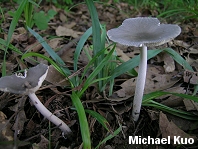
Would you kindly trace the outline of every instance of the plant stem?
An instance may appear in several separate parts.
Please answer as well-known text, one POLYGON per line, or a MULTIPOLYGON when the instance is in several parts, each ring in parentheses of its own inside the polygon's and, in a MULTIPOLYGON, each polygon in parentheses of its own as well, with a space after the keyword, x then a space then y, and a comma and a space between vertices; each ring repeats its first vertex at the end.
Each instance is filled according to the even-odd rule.
POLYGON ((35 94, 36 93, 31 93, 27 95, 29 96, 29 97, 32 102, 39 112, 50 121, 60 128, 64 133, 69 135, 70 134, 72 133, 71 129, 60 119, 50 112, 40 101, 35 94))
POLYGON ((137 121, 139 117, 140 113, 141 106, 142 102, 143 95, 145 84, 146 79, 147 63, 147 47, 143 45, 141 50, 140 51, 140 62, 139 66, 138 75, 136 83, 135 96, 134 95, 133 105, 132 116, 134 121, 137 121))

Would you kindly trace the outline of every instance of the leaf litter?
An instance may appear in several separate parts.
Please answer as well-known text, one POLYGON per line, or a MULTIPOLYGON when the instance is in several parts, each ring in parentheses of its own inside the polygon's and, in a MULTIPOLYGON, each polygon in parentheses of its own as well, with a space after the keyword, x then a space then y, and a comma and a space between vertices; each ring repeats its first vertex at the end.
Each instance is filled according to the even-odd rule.
MULTIPOLYGON (((126 146, 126 148, 133 148, 141 146, 129 146, 127 137, 133 135, 138 135, 158 137, 159 136, 164 137, 171 136, 171 140, 174 135, 179 135, 184 137, 191 136, 197 139, 197 125, 193 126, 189 121, 175 117, 152 108, 142 108, 142 116, 144 120, 140 120, 139 128, 131 120, 131 107, 137 78, 124 73, 115 80, 114 92, 112 96, 105 98, 97 93, 96 85, 90 86, 82 100, 85 104, 85 107, 96 111, 103 115, 109 122, 113 131, 121 124, 123 128, 123 133, 108 141, 102 148, 110 148, 117 149, 126 146)), ((192 93, 193 88, 192 86, 197 84, 198 79, 197 74, 197 38, 198 34, 196 22, 190 22, 187 24, 180 24, 183 31, 180 36, 162 47, 171 47, 183 56, 190 65, 194 67, 195 73, 185 70, 180 66, 167 54, 163 52, 148 62, 149 66, 147 72, 147 77, 145 93, 150 93, 154 91, 168 91, 178 93, 192 93)), ((48 137, 48 131, 49 124, 32 106, 31 108, 29 101, 17 96, 13 99, 12 95, 5 96, 2 92, 0 98, 0 103, 3 103, 0 109, 0 116, 1 134, 0 139, 6 141, 12 141, 17 139, 13 137, 16 132, 20 141, 30 141, 33 145, 28 145, 34 148, 46 148, 49 142, 48 137)), ((48 30, 37 31, 40 34, 49 35, 45 37, 47 42, 58 54, 68 66, 72 66, 73 62, 73 54, 77 43, 81 35, 91 26, 89 14, 87 8, 83 3, 66 12, 54 6, 43 7, 46 12, 52 8, 58 13, 55 16, 48 24, 48 30)), ((70 98, 71 89, 63 88, 63 86, 69 86, 68 81, 56 70, 51 65, 45 82, 38 94, 43 103, 48 103, 48 108, 55 113, 68 124, 70 124, 72 130, 77 134, 68 142, 61 134, 61 132, 52 125, 51 128, 52 133, 51 144, 60 148, 80 148, 81 144, 80 131, 77 115, 75 111, 69 109, 72 105, 70 98), (53 95, 62 95, 59 97, 53 95)), ((144 10, 134 13, 134 8, 124 3, 114 4, 110 0, 109 3, 115 6, 96 4, 97 9, 101 23, 106 24, 107 30, 120 25, 123 20, 130 17, 143 16, 148 16, 152 13, 157 13, 149 10, 144 10)), ((12 37, 11 43, 22 52, 35 52, 49 56, 35 38, 28 35, 26 29, 19 23, 12 37)), ((194 112, 198 110, 198 106, 196 102, 184 99, 170 95, 157 98, 156 101, 168 106, 194 112)), ((17 71, 37 64, 29 59, 25 59, 26 63, 22 65, 19 61, 21 54, 9 50, 9 56, 6 61, 7 75, 17 71)), ((96 146, 102 138, 106 137, 106 131, 92 118, 88 116, 91 126, 91 134, 93 137, 93 146, 96 146)), ((117 45, 116 50, 118 57, 124 61, 128 60, 139 54, 139 49, 132 47, 126 47, 121 45, 117 45)), ((7 31, 10 24, 11 18, 8 13, 4 13, 7 19, 3 24, 2 29, 4 30, 2 39, 6 40, 7 36, 7 31)), ((82 51, 78 64, 80 68, 86 66, 89 61, 84 51, 82 51)), ((92 51, 90 49, 91 44, 88 40, 85 47, 91 55, 92 51)), ((156 145, 156 148, 168 148, 163 146, 156 145)), ((39 62, 44 61, 38 58, 33 58, 39 62)), ((18 146, 22 148, 28 144, 22 144, 18 146)), ((169 145, 169 148, 174 148, 174 146, 169 145)))

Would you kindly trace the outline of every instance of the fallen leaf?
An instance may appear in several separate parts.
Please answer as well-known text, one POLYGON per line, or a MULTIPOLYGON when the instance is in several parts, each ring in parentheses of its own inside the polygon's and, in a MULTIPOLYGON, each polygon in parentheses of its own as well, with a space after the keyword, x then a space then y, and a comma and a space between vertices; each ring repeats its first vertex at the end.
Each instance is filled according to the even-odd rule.
POLYGON ((38 42, 40 41, 37 41, 27 46, 24 51, 34 52, 38 52, 39 51, 42 49, 42 45, 38 42))
POLYGON ((169 73, 174 71, 175 69, 175 63, 172 57, 167 53, 163 53, 163 56, 164 66, 163 66, 165 70, 165 72, 169 73))
POLYGON ((184 71, 183 77, 184 81, 184 82, 196 85, 197 83, 198 85, 198 73, 197 72, 187 71, 188 70, 184 71))
POLYGON ((48 149, 49 140, 47 139, 42 135, 41 134, 41 139, 39 143, 34 143, 32 146, 33 149, 48 149))
POLYGON ((60 11, 60 16, 59 17, 61 21, 61 22, 65 23, 67 20, 67 18, 65 14, 61 12, 60 11))
POLYGON ((76 31, 75 31, 72 29, 61 26, 59 26, 56 30, 56 35, 59 36, 70 36, 74 38, 78 38, 80 34, 81 35, 84 33, 76 31))
POLYGON ((69 48, 69 49, 62 51, 60 55, 59 53, 59 55, 64 62, 69 62, 73 63, 74 51, 76 50, 73 48, 69 48))
POLYGON ((55 50, 56 49, 60 47, 60 44, 62 40, 62 38, 52 38, 54 39, 50 39, 48 43, 51 48, 55 50))
POLYGON ((9 109, 17 113, 16 119, 13 127, 11 128, 17 132, 19 133, 17 134, 21 134, 24 128, 24 124, 27 120, 24 109, 22 108, 25 106, 25 102, 27 97, 23 96, 25 97, 20 98, 15 101, 19 102, 13 106, 9 107, 9 109), (19 112, 19 108, 20 106, 20 110, 19 112))
POLYGON ((192 136, 186 133, 182 130, 176 125, 171 121, 169 121, 166 115, 161 112, 160 111, 159 122, 159 127, 162 134, 162 138, 168 138, 168 136, 170 136, 170 140, 172 144, 173 145, 177 145, 175 144, 174 143, 174 137, 180 136, 180 139, 178 140, 181 140, 181 138, 193 138, 195 142, 196 140, 197 142, 197 138, 196 136, 192 136))
POLYGON ((152 121, 159 119, 159 112, 153 110, 147 109, 146 110, 147 112, 152 121))
POLYGON ((127 61, 130 59, 120 48, 116 47, 116 52, 118 57, 122 59, 122 60, 126 62, 127 61))
POLYGON ((7 116, 1 111, 0 112, 0 135, 1 133, 0 138, 0 142, 3 141, 13 141, 13 134, 14 136, 13 131, 11 131, 11 125, 8 121, 7 119, 6 121, 7 116))
POLYGON ((151 66, 153 65, 149 66, 148 64, 147 76, 145 88, 145 94, 155 91, 157 91, 158 89, 158 91, 167 89, 171 87, 180 80, 178 79, 180 78, 173 80, 172 78, 175 74, 176 72, 165 74, 167 73, 162 73, 162 67, 160 66, 151 66))
POLYGON ((120 86, 123 88, 115 92, 118 96, 119 97, 130 97, 134 95, 135 91, 136 82, 136 78, 132 78, 125 81, 125 82, 120 85, 120 86))
POLYGON ((35 131, 37 124, 31 119, 30 119, 27 124, 26 126, 26 130, 25 131, 27 136, 31 136, 33 132, 34 131, 35 131))
MULTIPOLYGON (((160 65, 159 67, 155 66, 149 65, 147 72, 146 81, 144 92, 144 94, 147 94, 156 91, 164 90, 171 87, 172 86, 177 82, 179 81, 179 79, 173 80, 171 79, 173 75, 174 74, 168 73, 170 74, 162 74, 161 71, 163 69, 160 65)), ((116 93, 118 97, 123 98, 128 98, 134 95, 135 93, 136 82, 136 78, 132 78, 127 80, 120 85, 121 87, 122 88, 118 90, 113 93, 116 93)))
POLYGON ((68 81, 68 79, 67 81, 65 76, 64 76, 53 67, 55 66, 50 65, 49 67, 47 76, 45 80, 51 83, 56 86, 66 86, 70 84, 68 81))
POLYGON ((89 46, 86 44, 84 47, 84 51, 83 49, 79 57, 79 62, 84 66, 88 64, 89 60, 86 54, 85 49, 89 54, 90 55, 92 56, 93 55, 93 51, 91 50, 89 50, 89 46))
POLYGON ((183 101, 185 106, 186 110, 189 111, 195 110, 198 111, 198 103, 191 100, 184 99, 183 101))

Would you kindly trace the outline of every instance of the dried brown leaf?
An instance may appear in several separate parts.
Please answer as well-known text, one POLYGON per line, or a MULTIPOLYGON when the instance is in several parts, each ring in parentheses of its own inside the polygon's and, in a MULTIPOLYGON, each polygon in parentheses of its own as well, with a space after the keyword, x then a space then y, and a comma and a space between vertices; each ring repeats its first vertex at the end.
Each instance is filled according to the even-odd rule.
POLYGON ((165 70, 165 72, 170 73, 168 72, 173 72, 175 69, 175 63, 173 59, 169 54, 165 53, 163 53, 163 56, 164 66, 163 66, 165 70))
POLYGON ((33 52, 37 52, 41 50, 42 49, 42 45, 38 42, 40 41, 37 41, 29 45, 25 48, 25 51, 33 52))
POLYGON ((126 62, 127 61, 130 59, 120 48, 116 47, 117 56, 122 59, 122 60, 126 62))
POLYGON ((49 67, 47 76, 45 80, 51 83, 56 86, 65 86, 69 85, 69 82, 67 81, 65 76, 64 76, 53 67, 55 66, 50 65, 49 67))
POLYGON ((15 122, 13 127, 11 128, 14 130, 20 134, 21 134, 24 128, 24 125, 27 120, 25 112, 23 108, 25 104, 25 100, 26 102, 25 98, 26 98, 25 95, 23 99, 23 97, 16 100, 17 101, 19 102, 13 106, 9 107, 9 109, 15 112, 17 112, 17 114, 15 122), (20 110, 19 112, 19 108, 20 106, 20 110))
POLYGON ((56 30, 56 35, 59 36, 70 36, 74 38, 78 38, 80 34, 81 35, 84 33, 76 31, 75 31, 72 29, 61 26, 59 26, 56 30))
POLYGON ((33 149, 48 149, 49 140, 47 139, 42 135, 41 134, 41 139, 39 143, 34 143, 32 146, 33 149))
POLYGON ((1 111, 0 112, 0 142, 3 141, 13 141, 13 131, 11 131, 11 125, 8 121, 7 119, 6 121, 7 116, 1 111))
POLYGON ((54 38, 50 40, 49 41, 48 43, 51 48, 55 50, 55 49, 59 48, 60 44, 62 40, 62 38, 54 38))
POLYGON ((59 55, 64 62, 71 62, 72 64, 73 60, 74 54, 75 49, 73 48, 69 48, 69 49, 62 51, 60 55, 59 53, 59 55))
POLYGON ((198 84, 198 73, 197 72, 187 71, 188 70, 184 71, 183 77, 184 81, 184 82, 192 84, 196 84, 194 85, 198 84))
POLYGON ((186 110, 189 111, 195 110, 198 111, 198 103, 191 100, 184 99, 183 101, 185 106, 186 110))
POLYGON ((162 134, 163 139, 164 138, 168 138, 168 136, 170 136, 170 140, 173 145, 174 145, 174 137, 177 136, 175 137, 180 136, 182 138, 193 138, 195 140, 197 139, 196 136, 192 136, 186 133, 182 130, 176 125, 171 121, 169 121, 166 115, 161 112, 160 111, 159 122, 159 127, 162 134))
POLYGON ((61 22, 65 23, 67 20, 67 16, 63 13, 61 12, 59 17, 61 21, 61 22))
POLYGON ((149 68, 148 66, 147 75, 145 90, 145 93, 149 93, 155 91, 163 90, 167 89, 171 87, 180 80, 178 79, 174 80, 172 79, 173 75, 177 72, 165 74, 161 73, 162 67, 160 66, 150 66, 149 68))

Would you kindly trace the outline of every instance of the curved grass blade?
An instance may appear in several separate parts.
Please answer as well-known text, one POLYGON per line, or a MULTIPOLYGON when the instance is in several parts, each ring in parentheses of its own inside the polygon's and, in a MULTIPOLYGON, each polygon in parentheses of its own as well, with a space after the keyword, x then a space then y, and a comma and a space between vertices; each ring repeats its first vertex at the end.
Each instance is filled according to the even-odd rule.
MULTIPOLYGON (((85 0, 85 1, 90 13, 92 22, 92 28, 93 38, 93 42, 94 48, 93 46, 94 54, 95 56, 101 49, 102 51, 101 46, 101 38, 100 23, 98 17, 97 11, 94 5, 93 0, 85 0)), ((100 62, 100 61, 101 60, 97 61, 100 62)))
POLYGON ((85 110, 86 113, 88 113, 98 121, 107 131, 111 132, 110 124, 108 122, 103 116, 96 112, 92 110, 85 110))
POLYGON ((85 75, 88 71, 90 68, 91 67, 93 66, 96 60, 100 55, 102 53, 107 49, 104 49, 98 53, 97 54, 97 55, 92 58, 86 66, 82 74, 81 80, 82 82, 82 78, 83 79, 85 75))
MULTIPOLYGON (((9 44, 8 47, 10 49, 18 54, 22 55, 23 53, 17 48, 11 44, 9 44)), ((7 42, 4 40, 0 38, 0 44, 5 46, 6 47, 7 46, 7 42)), ((5 51, 6 51, 6 49, 2 47, 1 49, 5 51)))
POLYGON ((101 78, 97 79, 93 79, 95 80, 89 82, 89 83, 84 84, 83 88, 82 88, 80 96, 81 95, 85 92, 85 91, 90 85, 100 81, 103 81, 109 78, 110 78, 110 76, 108 77, 101 78))
POLYGON ((25 54, 21 57, 21 60, 24 60, 25 58, 32 57, 32 56, 39 57, 46 60, 51 64, 55 67, 54 68, 62 74, 64 75, 64 73, 60 67, 61 66, 59 66, 50 58, 44 55, 38 53, 30 52, 25 54))
POLYGON ((164 105, 156 102, 152 100, 151 99, 150 103, 145 104, 141 104, 144 106, 148 106, 153 107, 166 112, 179 117, 190 120, 198 120, 198 119, 197 115, 192 114, 188 112, 183 111, 174 109, 164 105))
MULTIPOLYGON (((139 65, 140 57, 139 55, 123 63, 114 69, 114 71, 110 74, 111 78, 110 78, 107 80, 106 80, 105 84, 109 82, 111 80, 120 75, 125 73, 130 70, 131 70, 137 66, 139 65)), ((148 55, 147 59, 149 59, 155 56, 164 50, 148 50, 148 55)), ((101 89, 104 89, 104 85, 103 88, 101 89)))
POLYGON ((87 119, 84 108, 81 101, 80 100, 78 93, 77 93, 73 91, 71 97, 73 104, 75 107, 77 111, 80 125, 81 134, 83 142, 83 148, 86 149, 91 149, 91 142, 89 128, 87 119))
POLYGON ((167 48, 163 50, 166 52, 170 55, 171 55, 172 58, 179 64, 184 67, 185 71, 186 70, 194 71, 187 61, 181 57, 181 55, 177 53, 177 52, 170 48, 167 48))
POLYGON ((121 127, 118 128, 118 129, 113 132, 113 134, 111 134, 101 141, 95 148, 96 149, 98 149, 100 146, 101 145, 105 143, 107 143, 105 142, 111 139, 121 132, 121 127))
POLYGON ((60 68, 62 69, 66 76, 69 76, 71 74, 70 70, 66 67, 64 62, 54 51, 41 36, 30 28, 28 27, 27 27, 30 33, 35 36, 35 37, 41 44, 48 53, 52 58, 52 59, 58 63, 59 65, 60 63, 60 68))
MULTIPOLYGON (((97 66, 89 76, 85 82, 83 88, 85 88, 86 89, 90 84, 96 76, 97 75, 100 73, 104 66, 105 65, 108 63, 111 57, 113 52, 114 52, 114 49, 112 49, 106 56, 97 66)), ((97 57, 95 57, 89 62, 91 63, 95 61, 94 59, 97 57)), ((85 91, 81 91, 80 94, 80 98, 84 92, 85 91)), ((101 50, 99 53, 102 52, 101 50)))
POLYGON ((156 102, 151 99, 154 99, 161 96, 166 95, 172 95, 180 97, 191 100, 198 102, 198 98, 191 95, 182 94, 176 93, 172 93, 159 91, 155 91, 157 92, 154 92, 144 95, 142 103, 143 106, 151 106, 155 108, 159 109, 163 111, 165 111, 169 113, 177 116, 183 118, 191 120, 198 120, 198 117, 195 115, 191 113, 185 111, 179 110, 174 109, 164 105, 156 102))
POLYGON ((152 92, 148 94, 145 94, 143 97, 142 104, 144 103, 146 103, 144 104, 149 103, 149 101, 158 97, 169 94, 170 93, 165 92, 157 91, 156 92, 152 92))
POLYGON ((174 15, 179 14, 186 11, 186 9, 175 9, 171 10, 168 10, 158 15, 157 17, 163 17, 164 16, 166 18, 170 17, 174 15))
POLYGON ((2 76, 5 76, 6 74, 6 63, 5 65, 6 60, 6 56, 10 41, 13 33, 18 22, 19 18, 20 18, 25 6, 28 1, 29 0, 23 0, 15 13, 15 14, 11 22, 10 27, 8 33, 6 44, 6 48, 5 49, 3 61, 2 66, 2 76))
POLYGON ((92 33, 92 27, 91 27, 87 30, 86 31, 81 37, 77 45, 74 55, 74 71, 77 71, 77 64, 80 53, 82 50, 85 43, 89 37, 92 33))

